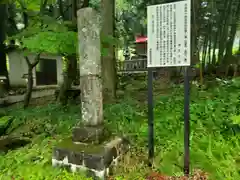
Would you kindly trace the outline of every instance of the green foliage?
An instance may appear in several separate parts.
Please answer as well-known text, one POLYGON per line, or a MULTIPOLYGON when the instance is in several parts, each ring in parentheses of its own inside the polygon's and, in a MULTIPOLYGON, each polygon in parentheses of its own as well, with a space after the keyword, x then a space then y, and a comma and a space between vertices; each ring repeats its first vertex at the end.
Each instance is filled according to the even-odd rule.
POLYGON ((22 44, 21 48, 26 48, 31 52, 42 52, 54 54, 71 55, 76 54, 77 48, 77 33, 72 31, 68 31, 68 29, 61 21, 57 21, 56 19, 46 15, 41 15, 37 14, 30 18, 32 19, 31 20, 27 28, 22 31, 15 36, 14 36, 9 39, 18 39, 22 44))
POLYGON ((12 135, 18 135, 26 137, 32 137, 33 143, 24 148, 10 152, 4 156, 0 156, 0 170, 1 172, 0 179, 8 180, 15 179, 21 179, 23 178, 27 180, 34 179, 43 179, 48 180, 57 179, 61 180, 64 179, 68 180, 77 179, 83 179, 87 180, 87 178, 84 178, 84 172, 82 175, 69 173, 65 170, 55 169, 51 167, 51 163, 52 147, 61 139, 65 137, 70 135, 71 129, 76 123, 79 119, 79 107, 60 107, 56 105, 50 105, 44 108, 41 107, 31 108, 27 111, 13 109, 8 110, 8 114, 9 113, 16 117, 12 126, 9 132, 13 131, 12 135))
MULTIPOLYGON (((23 44, 20 48, 27 48, 31 52, 43 52, 52 54, 73 55, 77 53, 78 40, 77 36, 77 32, 69 31, 67 27, 63 22, 55 20, 54 18, 44 15, 46 16, 34 16, 29 26, 20 33, 15 36, 8 38, 11 39, 18 39, 23 44)), ((104 56, 108 54, 108 46, 111 45, 115 45, 115 46, 119 45, 119 40, 110 36, 101 37, 101 54, 104 56)))
MULTIPOLYGON (((191 93, 191 154, 191 164, 192 168, 199 168, 211 174, 209 179, 217 179, 221 180, 228 179, 239 179, 239 162, 240 139, 239 135, 240 131, 240 126, 234 126, 230 116, 239 116, 240 112, 240 100, 239 83, 237 87, 235 82, 231 82, 227 85, 222 85, 210 90, 197 92, 194 87, 191 93)), ((182 169, 180 168, 183 164, 183 149, 184 145, 183 138, 183 88, 176 88, 172 94, 158 96, 155 100, 156 103, 154 111, 155 123, 155 133, 156 157, 155 166, 161 173, 170 175, 182 173, 182 169)), ((143 109, 139 107, 139 102, 131 106, 127 100, 125 103, 110 106, 106 113, 113 129, 118 132, 130 134, 136 140, 132 143, 139 147, 145 147, 147 142, 147 136, 148 132, 146 116, 143 109)), ((140 167, 130 166, 123 177, 127 179, 135 178, 137 173, 139 174, 144 168, 140 166, 141 160, 136 162, 133 160, 135 164, 139 164, 140 167), (131 172, 134 167, 135 171, 131 172)))
POLYGON ((240 125, 240 115, 235 115, 231 117, 231 119, 233 122, 233 124, 240 125))
POLYGON ((41 7, 42 0, 15 0, 20 4, 21 3, 26 5, 24 6, 26 6, 28 10, 39 11, 40 9, 40 5, 41 7))
POLYGON ((239 50, 239 48, 233 48, 232 52, 234 53, 232 54, 236 54, 240 53, 239 50))
MULTIPOLYGON (((69 31, 69 22, 67 21, 58 20, 55 18, 45 14, 39 12, 42 1, 38 0, 37 1, 29 0, 17 0, 12 2, 16 3, 16 7, 22 11, 26 11, 29 17, 28 18, 29 22, 27 28, 26 28, 16 35, 9 38, 10 39, 16 39, 23 43, 20 48, 27 48, 31 52, 37 53, 42 52, 54 54, 71 55, 76 54, 78 41, 77 37, 77 33, 73 31, 69 31)), ((108 48, 105 46, 111 44, 115 45, 119 45, 119 41, 118 38, 114 38, 109 36, 107 37, 101 37, 101 43, 105 45, 102 46, 101 53, 104 56, 108 54, 108 48)), ((93 1, 91 5, 98 4, 98 1, 93 1)))
POLYGON ((39 33, 28 38, 24 38, 22 41, 25 47, 32 52, 45 52, 54 54, 58 54, 69 55, 76 54, 77 48, 77 34, 78 33, 69 31, 65 32, 55 32, 50 31, 46 32, 39 32, 39 33))
MULTIPOLYGON (((217 180, 234 179, 240 179, 239 168, 240 136, 239 138, 240 126, 234 126, 233 118, 239 117, 240 111, 240 79, 236 79, 227 83, 218 82, 221 84, 212 89, 205 91, 199 91, 193 85, 191 93, 191 167, 202 169, 210 174, 210 179, 217 180)), ((9 180, 13 177, 17 179, 23 178, 27 180, 34 179, 45 179, 84 180, 84 174, 79 175, 70 173, 64 170, 57 169, 51 167, 52 148, 62 139, 71 135, 71 129, 76 123, 80 121, 79 106, 61 107, 55 104, 44 107, 38 107, 30 108, 26 111, 14 108, 8 110, 4 113, 15 117, 13 125, 9 131, 16 135, 32 137, 33 143, 21 149, 12 151, 5 155, 0 157, 0 179, 9 180)), ((125 97, 117 104, 110 104, 105 106, 105 119, 108 127, 113 133, 122 134, 126 134, 132 142, 133 148, 129 163, 123 161, 119 166, 119 170, 116 175, 116 179, 143 179, 148 171, 143 163, 146 150, 148 129, 146 114, 147 110, 146 105, 138 102, 144 102, 137 99, 138 95, 143 99, 147 98, 135 92, 140 92, 136 90, 125 92, 125 97)), ((183 155, 183 93, 183 88, 177 87, 170 93, 156 96, 156 102, 154 110, 155 122, 155 141, 156 149, 155 166, 157 170, 164 174, 173 175, 178 175, 182 173, 183 155)), ((143 83, 138 87, 146 85, 143 83)))
POLYGON ((111 45, 115 46, 115 48, 118 44, 119 46, 120 41, 118 39, 111 36, 101 36, 101 55, 103 56, 107 56, 109 52, 108 51, 108 46, 111 45))
POLYGON ((116 26, 117 30, 117 34, 119 38, 123 38, 122 41, 127 40, 133 41, 135 36, 142 33, 146 35, 147 33, 147 14, 146 7, 149 5, 154 4, 158 4, 163 3, 168 1, 164 0, 159 1, 155 0, 151 1, 143 0, 117 0, 116 3, 116 17, 117 21, 116 26))

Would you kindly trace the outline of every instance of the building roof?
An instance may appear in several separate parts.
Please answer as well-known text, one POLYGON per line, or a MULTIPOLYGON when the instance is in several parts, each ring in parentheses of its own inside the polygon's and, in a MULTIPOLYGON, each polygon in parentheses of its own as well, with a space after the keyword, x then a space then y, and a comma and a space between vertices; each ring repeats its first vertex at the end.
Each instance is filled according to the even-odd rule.
POLYGON ((147 37, 145 36, 137 36, 135 39, 135 43, 143 43, 147 42, 147 37))

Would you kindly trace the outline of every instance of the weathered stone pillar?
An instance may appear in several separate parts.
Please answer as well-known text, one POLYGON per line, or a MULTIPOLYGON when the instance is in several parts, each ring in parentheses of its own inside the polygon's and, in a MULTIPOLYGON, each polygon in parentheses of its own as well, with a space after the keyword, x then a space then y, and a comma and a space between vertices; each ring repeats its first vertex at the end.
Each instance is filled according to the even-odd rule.
POLYGON ((79 10, 77 14, 78 16, 78 30, 79 48, 78 52, 80 57, 80 86, 82 91, 81 96, 82 104, 81 102, 82 107, 81 112, 82 110, 82 119, 85 125, 89 125, 93 126, 98 125, 103 123, 103 109, 102 102, 103 104, 102 91, 102 83, 100 78, 102 69, 101 64, 101 57, 100 30, 101 26, 100 22, 100 18, 96 11, 91 8, 87 8, 83 10, 79 10))
POLYGON ((61 142, 58 146, 54 148, 52 160, 53 166, 59 166, 70 167, 71 171, 86 170, 88 175, 94 178, 106 179, 109 171, 109 167, 111 167, 118 158, 118 157, 129 149, 129 145, 125 138, 117 138, 111 139, 110 133, 106 135, 103 120, 103 103, 102 92, 101 71, 100 34, 100 17, 94 9, 90 8, 86 8, 78 10, 78 33, 79 45, 80 67, 81 106, 81 111, 82 121, 74 128, 72 137, 61 142))
POLYGON ((94 9, 90 8, 85 8, 78 11, 78 33, 79 45, 78 50, 80 58, 80 76, 81 98, 81 108, 82 122, 76 126, 73 130, 73 142, 95 142, 100 143, 101 140, 104 139, 103 108, 102 83, 101 79, 100 79, 102 71, 101 62, 101 55, 100 32, 101 26, 100 17, 94 9))

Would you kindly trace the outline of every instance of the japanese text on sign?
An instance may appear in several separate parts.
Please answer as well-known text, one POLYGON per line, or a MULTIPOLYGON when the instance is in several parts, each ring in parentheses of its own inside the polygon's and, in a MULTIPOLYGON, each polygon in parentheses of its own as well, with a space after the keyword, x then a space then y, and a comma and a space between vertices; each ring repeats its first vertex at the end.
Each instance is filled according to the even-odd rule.
POLYGON ((148 67, 158 67, 181 66, 190 66, 190 22, 190 1, 179 1, 181 2, 170 3, 152 6, 148 6, 147 10, 148 22, 148 67))

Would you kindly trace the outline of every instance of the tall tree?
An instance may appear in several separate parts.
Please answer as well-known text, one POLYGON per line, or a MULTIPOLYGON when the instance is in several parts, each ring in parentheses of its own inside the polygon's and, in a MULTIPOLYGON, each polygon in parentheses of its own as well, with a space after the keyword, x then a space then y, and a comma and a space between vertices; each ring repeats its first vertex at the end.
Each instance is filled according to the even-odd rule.
POLYGON ((231 56, 232 56, 232 52, 234 41, 236 36, 238 23, 240 18, 240 0, 233 10, 232 15, 233 13, 233 16, 231 20, 232 21, 230 27, 230 31, 228 40, 226 44, 226 47, 225 60, 229 59, 227 58, 231 56))
POLYGON ((5 39, 6 41, 7 25, 8 14, 7 11, 7 4, 0 4, 0 36, 0 76, 6 76, 7 78, 7 87, 9 87, 9 83, 8 76, 7 66, 6 51, 5 51, 6 49, 4 43, 5 39))
POLYGON ((101 1, 102 9, 101 7, 102 13, 102 28, 101 37, 104 39, 102 40, 103 44, 102 45, 105 50, 106 48, 106 52, 107 53, 102 56, 102 60, 103 74, 102 73, 103 79, 103 84, 104 92, 106 93, 105 95, 113 99, 116 97, 116 68, 115 63, 116 65, 115 52, 114 32, 115 20, 115 1, 113 0, 103 0, 101 1))

